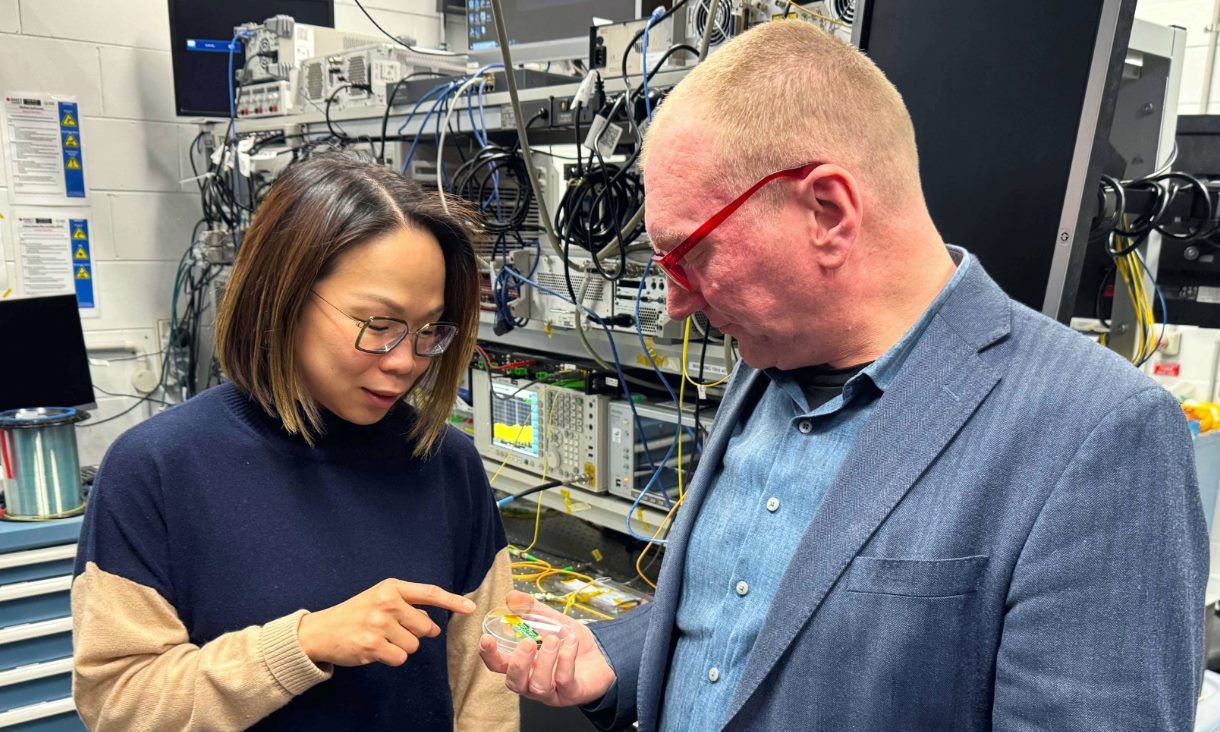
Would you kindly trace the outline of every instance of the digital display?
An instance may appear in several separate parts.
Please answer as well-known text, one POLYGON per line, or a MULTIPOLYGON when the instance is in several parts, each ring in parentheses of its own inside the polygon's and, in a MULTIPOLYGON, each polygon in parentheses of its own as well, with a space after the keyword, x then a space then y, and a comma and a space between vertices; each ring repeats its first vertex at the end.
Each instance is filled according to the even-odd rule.
MULTIPOLYGON (((229 117, 230 113, 228 82, 229 45, 234 35, 234 27, 250 22, 260 23, 278 14, 291 16, 297 23, 319 26, 334 27, 334 0, 213 0, 207 3, 196 0, 169 0, 170 44, 177 114, 185 116, 229 117)), ((244 64, 244 56, 239 47, 234 54, 234 69, 240 69, 244 64)))
MULTIPOLYGON (((595 18, 600 21, 619 22, 636 18, 636 0, 503 0, 504 21, 511 45, 572 38, 587 38, 595 18)), ((491 0, 467 0, 466 18, 469 47, 472 51, 498 48, 491 0)))
POLYGON ((493 383, 492 388, 492 415, 493 419, 492 442, 494 446, 512 450, 528 456, 536 457, 540 454, 539 409, 538 394, 532 391, 520 391, 518 387, 511 384, 493 383))

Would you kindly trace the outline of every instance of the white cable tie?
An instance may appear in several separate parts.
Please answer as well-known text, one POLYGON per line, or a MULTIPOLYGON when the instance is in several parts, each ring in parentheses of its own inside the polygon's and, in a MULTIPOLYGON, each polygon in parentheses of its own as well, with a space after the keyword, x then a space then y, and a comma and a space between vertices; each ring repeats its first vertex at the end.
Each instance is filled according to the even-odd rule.
POLYGON ((578 105, 588 106, 595 88, 595 84, 600 75, 596 70, 590 70, 585 76, 573 98, 572 103, 573 109, 578 105))
POLYGON ((215 172, 209 171, 202 174, 184 179, 179 181, 180 185, 188 183, 202 180, 215 176, 215 172))

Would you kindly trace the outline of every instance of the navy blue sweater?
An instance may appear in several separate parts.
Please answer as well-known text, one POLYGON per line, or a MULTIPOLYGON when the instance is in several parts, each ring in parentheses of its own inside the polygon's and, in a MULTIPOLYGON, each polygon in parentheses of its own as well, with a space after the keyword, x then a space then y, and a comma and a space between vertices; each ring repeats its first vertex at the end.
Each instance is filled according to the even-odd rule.
MULTIPOLYGON (((115 442, 101 466, 86 515, 76 567, 78 576, 91 561, 101 569, 153 589, 173 606, 194 643, 202 645, 227 632, 265 623, 300 609, 319 610, 341 603, 386 578, 433 584, 461 595, 481 585, 505 539, 483 467, 468 437, 453 429, 446 432, 437 454, 426 460, 414 459, 404 435, 412 420, 412 410, 402 406, 376 425, 361 427, 331 417, 315 449, 290 434, 230 384, 212 389, 133 428, 115 442)), ((425 640, 406 665, 395 669, 377 663, 355 668, 335 668, 334 677, 307 690, 254 727, 261 730, 451 730, 453 714, 444 637, 425 640)), ((443 630, 449 620, 447 611, 426 609, 443 630)))

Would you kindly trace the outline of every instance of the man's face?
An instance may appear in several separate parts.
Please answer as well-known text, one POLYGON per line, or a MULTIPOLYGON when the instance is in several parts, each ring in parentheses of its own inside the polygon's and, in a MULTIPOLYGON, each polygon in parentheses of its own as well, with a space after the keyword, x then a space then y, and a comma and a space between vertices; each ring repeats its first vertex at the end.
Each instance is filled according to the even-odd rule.
MULTIPOLYGON (((680 319, 702 310, 714 326, 737 339, 742 358, 752 366, 789 368, 793 342, 808 331, 795 316, 793 295, 814 285, 803 276, 807 270, 797 250, 787 249, 789 240, 799 240, 800 213, 787 203, 775 206, 760 198, 747 203, 697 245, 681 260, 691 284, 689 291, 670 281, 668 293, 669 316, 680 319)), ((662 253, 673 248, 742 191, 726 190, 708 152, 713 146, 712 136, 694 121, 671 119, 667 127, 657 130, 644 179, 648 197, 645 224, 656 249, 662 253)), ((773 186, 793 186, 792 181, 778 181, 773 186)))

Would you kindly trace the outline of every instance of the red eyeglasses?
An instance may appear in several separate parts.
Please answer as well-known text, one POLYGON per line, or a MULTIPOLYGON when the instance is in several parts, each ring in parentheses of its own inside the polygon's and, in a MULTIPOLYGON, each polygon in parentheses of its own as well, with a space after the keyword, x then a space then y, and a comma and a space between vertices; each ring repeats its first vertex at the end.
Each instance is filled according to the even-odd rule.
POLYGON ((652 257, 653 264, 663 271, 669 278, 684 289, 691 289, 690 282, 681 261, 690 251, 726 220, 754 194, 768 183, 781 178, 802 179, 823 163, 813 162, 794 168, 783 170, 767 175, 705 222, 677 246, 665 254, 655 253, 652 257))

